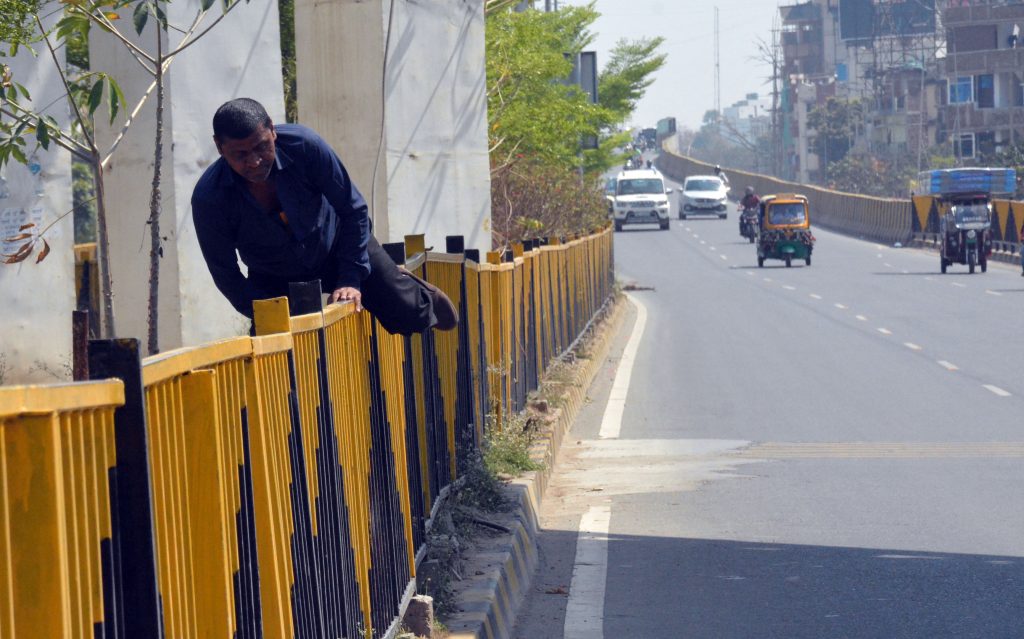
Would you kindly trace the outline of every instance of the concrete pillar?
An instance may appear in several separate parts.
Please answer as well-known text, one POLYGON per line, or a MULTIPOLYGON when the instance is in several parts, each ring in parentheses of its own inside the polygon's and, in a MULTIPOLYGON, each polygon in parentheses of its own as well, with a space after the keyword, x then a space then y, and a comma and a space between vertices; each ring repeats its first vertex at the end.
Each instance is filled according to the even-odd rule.
MULTIPOLYGON (((236 97, 251 97, 263 103, 274 121, 285 121, 277 4, 272 0, 241 2, 211 32, 175 59, 167 76, 164 120, 163 199, 161 233, 164 238, 160 280, 160 350, 246 333, 249 322, 234 311, 213 284, 195 238, 190 202, 192 189, 205 168, 218 158, 212 138, 211 118, 218 105, 236 97)), ((149 199, 153 176, 156 110, 154 93, 132 125, 107 170, 106 188, 111 244, 111 265, 118 336, 146 338, 149 271, 149 199)), ((109 72, 119 80, 129 106, 112 127, 97 121, 97 133, 101 148, 108 148, 121 130, 125 118, 153 81, 120 43, 95 28, 91 33, 90 51, 92 68, 109 72)), ((186 30, 201 7, 198 0, 165 5, 170 23, 186 30)), ((155 21, 151 19, 138 44, 148 51, 155 52, 155 21)), ((200 30, 221 15, 221 3, 214 3, 200 30)), ((183 36, 174 30, 165 46, 175 47, 183 36)), ((128 16, 119 22, 133 33, 128 16)))
MULTIPOLYGON (((22 224, 35 223, 34 232, 54 222, 44 237, 51 251, 42 263, 35 263, 37 253, 20 264, 0 264, 0 303, 4 310, 0 315, 0 384, 66 381, 71 379, 71 318, 75 305, 73 217, 69 215, 56 221, 72 208, 71 154, 52 144, 47 152, 41 149, 31 155, 28 168, 12 160, 0 173, 0 240, 17 235, 22 224)), ((69 125, 69 113, 60 76, 44 44, 38 43, 33 48, 37 55, 23 48, 16 57, 5 57, 2 62, 11 68, 13 79, 30 90, 35 108, 51 105, 46 111, 66 131, 69 125)), ((23 242, 0 243, 0 253, 12 254, 23 242)), ((63 65, 63 50, 57 53, 63 65)), ((58 16, 47 19, 51 26, 58 16)), ((40 11, 44 15, 50 13, 45 7, 40 11)))
POLYGON ((381 242, 400 241, 407 234, 426 233, 429 243, 438 242, 447 235, 465 235, 468 248, 490 249, 490 192, 487 129, 483 0, 416 2, 409 0, 343 0, 336 2, 297 0, 295 13, 298 78, 299 121, 316 129, 335 149, 371 206, 375 234, 381 242))

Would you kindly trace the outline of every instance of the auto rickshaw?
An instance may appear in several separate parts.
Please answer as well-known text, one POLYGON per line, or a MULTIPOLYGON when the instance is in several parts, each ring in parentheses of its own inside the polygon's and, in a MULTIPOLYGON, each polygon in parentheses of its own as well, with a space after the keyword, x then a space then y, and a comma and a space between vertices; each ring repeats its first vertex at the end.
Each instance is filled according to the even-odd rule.
POLYGON ((810 230, 809 208, 806 196, 795 194, 779 194, 766 196, 761 200, 759 213, 760 225, 757 240, 757 254, 758 266, 763 267, 765 259, 776 259, 785 261, 786 267, 790 267, 793 260, 804 260, 809 267, 815 239, 810 230))
POLYGON ((998 194, 1012 195, 1016 187, 1016 173, 1014 169, 977 167, 933 170, 919 174, 918 187, 923 193, 936 199, 941 213, 939 218, 940 254, 940 270, 944 275, 951 264, 964 264, 973 275, 977 266, 985 274, 992 249, 992 221, 993 213, 992 200, 998 194))

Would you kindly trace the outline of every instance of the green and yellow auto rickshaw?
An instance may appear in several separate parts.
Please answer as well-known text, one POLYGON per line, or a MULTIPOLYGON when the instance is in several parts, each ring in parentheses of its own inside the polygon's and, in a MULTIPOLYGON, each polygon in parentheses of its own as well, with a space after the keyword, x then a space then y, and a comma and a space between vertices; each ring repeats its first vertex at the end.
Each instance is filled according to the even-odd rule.
POLYGON ((761 201, 759 214, 760 224, 757 241, 757 254, 758 266, 762 268, 766 259, 784 260, 786 267, 790 267, 793 260, 804 260, 809 267, 815 239, 811 232, 808 202, 806 196, 795 194, 766 195, 761 201))

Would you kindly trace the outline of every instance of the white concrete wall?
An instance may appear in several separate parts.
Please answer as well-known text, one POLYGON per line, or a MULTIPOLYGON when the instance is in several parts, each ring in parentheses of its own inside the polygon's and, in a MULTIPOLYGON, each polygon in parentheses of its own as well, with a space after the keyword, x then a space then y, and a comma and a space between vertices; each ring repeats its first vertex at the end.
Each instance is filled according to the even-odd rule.
MULTIPOLYGON (((73 217, 68 214, 45 233, 51 252, 42 263, 35 263, 35 256, 17 265, 0 264, 0 357, 0 384, 49 382, 71 379, 71 318, 75 305, 73 217)), ((0 172, 0 239, 15 235, 22 224, 34 222, 37 230, 53 222, 72 208, 71 159, 69 154, 52 144, 49 151, 38 150, 32 158, 32 169, 13 161, 0 172)), ((70 119, 66 101, 59 98, 65 93, 60 78, 43 44, 37 44, 37 57, 23 49, 16 58, 4 58, 3 63, 10 66, 15 80, 27 87, 37 108, 54 103, 47 111, 66 130, 70 119)), ((12 253, 21 243, 0 243, 1 253, 12 253)))
POLYGON ((424 233, 441 251, 445 235, 465 235, 467 247, 490 250, 490 191, 487 134, 486 72, 484 54, 484 23, 482 2, 398 2, 391 37, 392 45, 388 63, 387 148, 389 226, 393 242, 408 233, 424 233))
POLYGON ((465 235, 468 248, 490 249, 490 193, 487 130, 483 3, 479 0, 432 2, 394 1, 394 16, 389 15, 391 0, 322 3, 311 0, 297 0, 296 9, 299 120, 319 131, 334 147, 371 205, 376 235, 381 241, 399 241, 408 233, 427 233, 429 243, 441 248, 446 235, 465 235), (384 142, 379 165, 377 151, 384 142), (385 47, 387 51, 387 67, 384 73, 385 47), (383 95, 380 83, 386 77, 383 95))
MULTIPOLYGON (((253 0, 241 3, 204 38, 181 54, 171 65, 166 84, 164 155, 161 233, 164 238, 160 280, 160 350, 195 344, 245 332, 249 325, 216 290, 198 248, 191 219, 190 196, 202 171, 218 157, 212 139, 211 117, 220 104, 235 97, 252 97, 264 103, 273 120, 284 121, 277 5, 271 0, 253 0)), ((149 229, 147 223, 155 144, 155 99, 149 99, 108 167, 106 185, 117 335, 141 338, 145 344, 148 300, 149 256, 149 229)), ((153 81, 126 52, 124 46, 94 29, 90 45, 92 68, 106 70, 118 78, 131 110, 153 81)), ((185 28, 191 24, 201 4, 196 0, 187 0, 166 6, 170 23, 185 28)), ((110 146, 127 114, 123 112, 112 128, 98 121, 97 130, 102 147, 110 146)), ((156 51, 153 19, 139 42, 148 51, 156 51)), ((221 3, 216 3, 203 24, 209 24, 219 15, 221 3)), ((182 36, 174 32, 169 41, 174 47, 182 36)))

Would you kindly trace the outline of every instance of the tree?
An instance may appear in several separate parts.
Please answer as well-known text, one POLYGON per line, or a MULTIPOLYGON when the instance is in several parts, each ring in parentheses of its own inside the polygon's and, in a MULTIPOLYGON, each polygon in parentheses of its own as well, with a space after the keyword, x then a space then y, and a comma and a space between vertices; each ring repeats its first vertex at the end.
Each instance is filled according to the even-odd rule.
POLYGON ((667 55, 657 51, 664 42, 664 37, 644 38, 634 41, 620 39, 612 51, 608 62, 600 73, 598 97, 600 105, 619 118, 616 124, 624 123, 634 111, 647 89, 654 81, 653 75, 666 63, 667 55))
POLYGON ((812 148, 826 166, 843 159, 850 150, 863 117, 863 107, 859 101, 850 101, 832 97, 827 99, 824 105, 816 107, 809 112, 807 120, 808 127, 815 131, 811 141, 812 148))
MULTIPOLYGON (((165 10, 168 0, 82 0, 65 2, 63 16, 53 29, 46 28, 40 12, 43 8, 38 0, 0 0, 11 5, 11 13, 5 12, 1 31, 13 54, 21 47, 42 41, 61 78, 73 117, 70 130, 62 130, 53 118, 44 115, 45 109, 35 109, 29 92, 5 70, 0 112, 11 120, 0 123, 0 166, 13 159, 26 164, 25 148, 31 145, 24 136, 35 132, 35 144, 45 149, 54 142, 91 166, 94 172, 97 214, 97 238, 104 313, 104 335, 113 336, 114 326, 103 183, 103 171, 146 102, 154 96, 156 111, 156 125, 154 135, 154 168, 150 201, 150 260, 148 326, 148 349, 151 354, 158 351, 158 306, 159 264, 162 253, 160 226, 163 147, 164 89, 165 76, 175 58, 207 34, 238 4, 240 0, 223 0, 221 14, 204 26, 205 19, 215 4, 214 0, 201 0, 201 5, 190 25, 170 25, 165 10), (111 125, 125 103, 125 98, 114 78, 100 71, 67 69, 60 63, 57 52, 60 48, 87 40, 92 27, 98 29, 121 43, 135 60, 154 80, 135 104, 110 148, 100 149, 92 132, 92 119, 102 103, 106 102, 111 125), (127 33, 118 27, 123 14, 130 14, 132 27, 140 37, 152 17, 157 25, 152 31, 155 42, 155 53, 151 53, 134 43, 127 33), (172 34, 180 35, 178 42, 165 49, 165 40, 172 34)), ((52 224, 33 236, 21 260, 31 255, 37 243, 42 242, 43 251, 49 250, 42 235, 52 224)))

